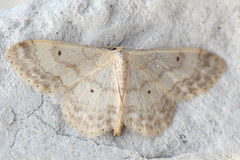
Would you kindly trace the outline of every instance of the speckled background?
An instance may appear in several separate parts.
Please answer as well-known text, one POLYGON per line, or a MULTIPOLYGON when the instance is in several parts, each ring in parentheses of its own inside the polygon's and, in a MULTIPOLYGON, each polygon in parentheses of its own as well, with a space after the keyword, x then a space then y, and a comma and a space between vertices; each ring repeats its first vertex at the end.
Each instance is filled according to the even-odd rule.
POLYGON ((8 9, 0 9, 0 159, 114 159, 146 159, 150 158, 195 159, 235 159, 239 158, 240 142, 240 42, 240 1, 232 0, 190 0, 148 0, 144 1, 134 0, 130 1, 126 0, 119 1, 111 0, 54 0, 50 1, 30 0, 8 9), (41 95, 19 78, 6 60, 5 55, 7 48, 23 40, 44 39, 75 43, 99 47, 118 46, 128 46, 136 49, 147 48, 162 48, 193 47, 208 50, 222 57, 227 62, 227 70, 213 88, 195 98, 182 102, 176 103, 176 110, 172 125, 156 138, 149 138, 138 135, 125 127, 120 137, 114 137, 110 133, 93 140, 83 137, 65 124, 61 111, 61 97, 52 97, 41 95))

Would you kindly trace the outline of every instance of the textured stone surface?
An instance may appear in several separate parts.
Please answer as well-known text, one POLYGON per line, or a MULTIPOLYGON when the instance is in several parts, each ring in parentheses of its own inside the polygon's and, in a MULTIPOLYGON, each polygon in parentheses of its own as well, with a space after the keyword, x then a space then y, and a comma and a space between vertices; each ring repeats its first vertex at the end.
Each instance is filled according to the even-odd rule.
POLYGON ((0 97, 0 155, 2 159, 26 159, 26 157, 44 159, 64 159, 89 158, 110 159, 114 157, 121 159, 157 158, 170 157, 175 160, 180 157, 187 158, 195 156, 200 159, 203 157, 219 159, 227 157, 236 157, 240 147, 240 134, 239 129, 240 113, 239 109, 240 99, 240 65, 239 61, 240 25, 240 2, 219 0, 189 1, 125 1, 64 1, 54 0, 49 2, 35 1, 28 1, 10 9, 0 11, 0 97), (55 97, 43 96, 34 90, 20 79, 7 61, 5 56, 8 48, 17 43, 26 40, 54 40, 98 47, 106 47, 111 46, 124 47, 128 46, 136 49, 159 48, 174 48, 189 47, 200 48, 215 53, 224 59, 227 65, 226 71, 216 84, 207 92, 187 101, 176 103, 176 109, 171 126, 155 138, 149 138, 138 134, 127 128, 123 128, 121 137, 113 137, 112 133, 106 134, 99 138, 93 140, 83 137, 65 124, 61 110, 61 97, 55 97))

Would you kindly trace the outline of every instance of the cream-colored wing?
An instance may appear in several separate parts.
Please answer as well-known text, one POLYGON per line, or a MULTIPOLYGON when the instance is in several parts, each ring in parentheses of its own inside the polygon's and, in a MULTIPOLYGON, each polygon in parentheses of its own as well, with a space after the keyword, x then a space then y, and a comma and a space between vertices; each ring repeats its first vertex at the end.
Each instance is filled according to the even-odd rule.
POLYGON ((131 61, 133 63, 137 66, 138 70, 140 70, 150 77, 150 80, 158 83, 162 89, 166 89, 168 93, 172 95, 176 99, 182 99, 190 97, 195 95, 211 87, 216 81, 225 69, 225 62, 218 56, 210 52, 204 50, 192 48, 179 48, 177 49, 158 49, 140 50, 136 50, 129 52, 131 61))
POLYGON ((27 81, 31 84, 38 90, 44 92, 50 93, 57 92, 64 92, 68 87, 73 85, 82 78, 94 72, 106 64, 109 60, 110 51, 108 49, 100 48, 93 47, 61 42, 44 40, 33 40, 31 41, 27 41, 21 42, 11 47, 7 52, 6 56, 9 61, 14 68, 18 70, 19 74, 27 81))
POLYGON ((162 87, 157 80, 154 79, 154 77, 151 77, 142 70, 135 64, 129 61, 129 74, 125 97, 123 102, 124 106, 124 123, 127 127, 132 128, 136 131, 145 135, 151 136, 155 136, 161 133, 171 123, 174 112, 175 111, 173 98, 168 94, 167 90, 162 87))
POLYGON ((120 104, 120 98, 117 86, 116 75, 115 77, 113 62, 111 62, 84 78, 75 86, 69 90, 69 92, 63 98, 62 106, 63 114, 67 122, 74 128, 84 135, 90 137, 95 137, 100 135, 114 128, 114 122, 116 119, 116 114, 118 113, 120 104))

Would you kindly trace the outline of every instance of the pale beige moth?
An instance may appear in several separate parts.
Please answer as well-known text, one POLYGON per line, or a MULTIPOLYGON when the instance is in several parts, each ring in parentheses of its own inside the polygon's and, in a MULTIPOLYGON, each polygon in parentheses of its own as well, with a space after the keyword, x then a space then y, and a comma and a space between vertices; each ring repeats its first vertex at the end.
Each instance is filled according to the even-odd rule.
POLYGON ((112 50, 105 48, 100 48, 75 44, 44 40, 31 40, 18 43, 13 46, 7 51, 6 56, 10 63, 18 72, 20 76, 40 92, 48 94, 62 94, 63 96, 61 104, 63 115, 68 124, 78 131, 83 135, 90 137, 95 137, 112 130, 114 131, 114 136, 120 135, 123 125, 140 133, 146 135, 153 137, 159 134, 171 124, 175 109, 174 104, 176 101, 192 97, 210 88, 218 79, 225 69, 225 62, 217 55, 205 50, 193 48, 151 49, 142 49, 129 51, 120 47, 116 47, 112 50))

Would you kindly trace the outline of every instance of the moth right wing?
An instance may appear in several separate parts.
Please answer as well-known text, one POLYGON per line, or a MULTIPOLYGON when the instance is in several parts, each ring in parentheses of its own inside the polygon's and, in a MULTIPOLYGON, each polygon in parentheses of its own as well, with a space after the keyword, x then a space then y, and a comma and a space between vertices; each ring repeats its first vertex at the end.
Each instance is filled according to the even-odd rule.
POLYGON ((162 87, 154 78, 147 75, 144 71, 139 69, 137 65, 135 65, 130 59, 129 64, 129 73, 128 82, 126 88, 126 94, 123 101, 124 107, 124 124, 128 127, 133 129, 141 134, 152 137, 159 134, 166 128, 171 124, 174 112, 175 112, 173 97, 168 94, 167 90, 162 87))
POLYGON ((226 65, 223 59, 216 55, 208 51, 195 48, 173 48, 171 49, 150 49, 134 50, 129 53, 131 61, 136 65, 138 69, 142 71, 156 81, 171 94, 174 96, 174 99, 183 99, 191 97, 196 95, 209 88, 214 84, 225 69, 226 65))

